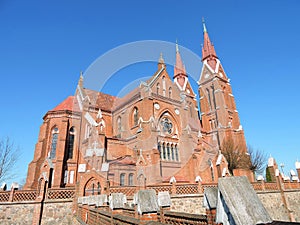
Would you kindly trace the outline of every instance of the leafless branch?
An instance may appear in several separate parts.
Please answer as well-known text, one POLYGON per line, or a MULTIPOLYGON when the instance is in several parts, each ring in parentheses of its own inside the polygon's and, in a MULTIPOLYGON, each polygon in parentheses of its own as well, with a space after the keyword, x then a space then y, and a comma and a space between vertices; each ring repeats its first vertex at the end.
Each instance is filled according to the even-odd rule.
POLYGON ((19 148, 14 145, 13 141, 11 141, 9 137, 5 137, 7 138, 1 138, 0 141, 0 182, 1 182, 8 178, 13 178, 14 174, 14 167, 19 157, 19 148))

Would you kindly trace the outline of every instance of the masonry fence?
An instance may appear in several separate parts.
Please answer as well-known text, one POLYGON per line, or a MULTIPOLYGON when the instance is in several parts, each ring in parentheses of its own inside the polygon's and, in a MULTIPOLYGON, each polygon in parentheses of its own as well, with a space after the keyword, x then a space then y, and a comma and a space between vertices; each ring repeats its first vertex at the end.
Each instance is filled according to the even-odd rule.
MULTIPOLYGON (((198 194, 202 194, 205 188, 212 187, 217 187, 217 183, 202 183, 188 183, 184 184, 180 183, 166 184, 154 185, 150 185, 146 186, 146 189, 154 189, 156 193, 164 191, 168 191, 172 195, 181 195, 198 194)), ((38 191, 34 190, 15 190, 13 189, 9 191, 0 191, 0 203, 11 202, 26 202, 35 201, 38 196, 38 191)), ((267 182, 261 181, 259 182, 253 182, 252 185, 255 191, 258 192, 276 191, 285 190, 296 190, 300 189, 300 182, 283 182, 282 184, 275 182, 267 182)), ((54 189, 50 188, 46 190, 45 199, 46 201, 65 200, 73 200, 75 196, 75 188, 68 188, 54 189)), ((108 192, 109 194, 114 193, 122 193, 128 196, 133 196, 136 191, 141 188, 137 186, 110 186, 108 192)))

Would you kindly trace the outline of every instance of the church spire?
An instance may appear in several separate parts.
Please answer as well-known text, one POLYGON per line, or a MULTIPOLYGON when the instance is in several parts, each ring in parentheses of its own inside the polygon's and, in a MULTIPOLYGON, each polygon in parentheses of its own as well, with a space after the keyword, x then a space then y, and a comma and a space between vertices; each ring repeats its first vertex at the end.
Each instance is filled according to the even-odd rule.
POLYGON ((180 75, 188 76, 186 74, 186 72, 185 67, 182 61, 181 56, 179 51, 179 47, 176 39, 176 60, 174 68, 174 78, 180 75))
POLYGON ((212 44, 208 35, 207 29, 205 23, 204 18, 202 18, 203 27, 204 41, 202 48, 202 61, 209 58, 218 58, 215 51, 213 44, 212 44))
POLYGON ((80 77, 78 83, 78 84, 82 89, 83 85, 83 73, 84 72, 80 71, 80 77))
POLYGON ((173 76, 174 81, 180 89, 181 90, 185 90, 187 84, 188 78, 184 64, 183 64, 179 50, 179 47, 176 39, 176 61, 174 67, 174 78, 173 76))

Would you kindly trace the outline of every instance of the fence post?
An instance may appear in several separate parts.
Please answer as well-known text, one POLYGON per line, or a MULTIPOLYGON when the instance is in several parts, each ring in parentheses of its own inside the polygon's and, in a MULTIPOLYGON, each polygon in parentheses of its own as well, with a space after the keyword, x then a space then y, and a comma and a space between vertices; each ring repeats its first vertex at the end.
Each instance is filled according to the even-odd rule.
POLYGON ((196 182, 198 183, 198 187, 197 185, 198 189, 198 193, 201 193, 199 194, 203 193, 202 189, 202 185, 201 181, 196 182))
POLYGON ((176 183, 174 182, 171 183, 172 185, 171 191, 172 195, 176 194, 176 183))
POLYGON ((106 182, 106 193, 109 197, 110 193, 110 182, 108 179, 106 182))
POLYGON ((9 202, 13 202, 13 200, 15 189, 13 188, 12 187, 10 191, 9 202))

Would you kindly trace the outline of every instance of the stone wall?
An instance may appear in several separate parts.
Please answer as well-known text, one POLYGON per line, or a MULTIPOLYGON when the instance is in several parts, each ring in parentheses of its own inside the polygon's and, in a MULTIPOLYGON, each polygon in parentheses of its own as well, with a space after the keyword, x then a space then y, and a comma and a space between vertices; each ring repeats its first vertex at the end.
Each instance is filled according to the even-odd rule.
MULTIPOLYGON (((27 202, 17 203, 11 202, 13 203, 0 203, 0 217, 1 225, 31 225, 34 214, 34 209, 36 205, 41 203, 33 202, 27 202)), ((59 225, 77 225, 81 224, 74 219, 73 212, 72 201, 54 201, 44 201, 42 223, 42 225, 48 225, 52 224, 59 225)), ((283 201, 283 198, 280 191, 270 191, 266 192, 257 192, 258 196, 269 213, 273 220, 289 221, 289 214, 283 201)), ((189 194, 185 195, 172 195, 171 198, 172 204, 171 211, 176 212, 182 212, 194 214, 206 214, 206 210, 203 206, 203 194, 189 194)), ((284 196, 286 200, 288 209, 292 212, 292 216, 296 222, 300 222, 300 190, 284 191, 284 196)), ((133 200, 128 199, 130 203, 133 200)))
POLYGON ((203 206, 203 194, 194 194, 192 195, 188 195, 172 196, 171 199, 172 203, 171 207, 171 211, 178 212, 182 212, 194 214, 206 214, 206 211, 204 207, 203 206))
POLYGON ((24 203, 20 204, 14 203, 7 203, 4 205, 0 205, 0 217, 1 225, 27 225, 27 224, 31 225, 34 211, 35 204, 29 203, 24 203))
POLYGON ((257 193, 259 198, 268 212, 272 219, 274 220, 289 221, 289 215, 287 210, 284 205, 282 200, 281 193, 277 191, 275 192, 267 192, 257 193))
POLYGON ((55 224, 64 225, 73 225, 80 224, 74 219, 73 215, 72 211, 73 211, 72 206, 73 202, 46 202, 44 205, 43 212, 42 221, 41 225, 51 225, 55 224))
MULTIPOLYGON (((21 203, 8 203, 0 205, 0 217, 1 225, 31 225, 33 221, 34 215, 34 209, 36 205, 41 203, 33 202, 25 202, 21 203)), ((73 217, 72 210, 72 202, 45 202, 43 208, 43 214, 42 218, 41 225, 79 225, 80 223, 73 217)))
POLYGON ((291 192, 286 192, 285 195, 286 198, 288 203, 288 208, 292 211, 295 221, 300 222, 300 191, 289 191, 291 192))

